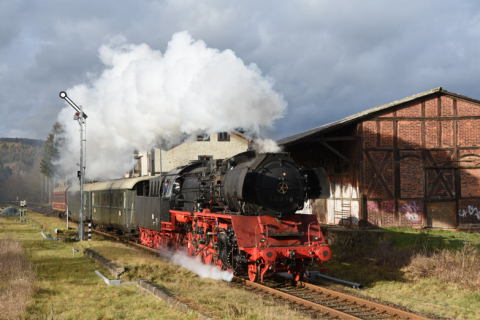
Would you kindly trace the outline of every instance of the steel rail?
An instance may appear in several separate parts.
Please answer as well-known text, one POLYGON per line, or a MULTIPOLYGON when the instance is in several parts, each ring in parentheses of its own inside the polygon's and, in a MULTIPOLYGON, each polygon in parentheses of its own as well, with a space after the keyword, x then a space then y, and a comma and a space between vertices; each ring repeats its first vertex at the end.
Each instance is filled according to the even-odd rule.
POLYGON ((241 283, 247 286, 264 292, 270 294, 280 297, 284 299, 292 301, 299 304, 301 306, 307 307, 312 309, 317 310, 329 315, 334 318, 347 319, 363 319, 340 311, 324 306, 318 304, 280 291, 275 289, 270 288, 261 284, 237 277, 234 277, 234 281, 241 283))
POLYGON ((308 289, 314 291, 325 294, 335 295, 340 298, 347 299, 358 304, 363 304, 368 307, 372 307, 380 311, 386 312, 394 316, 404 319, 415 319, 428 320, 429 318, 422 317, 418 315, 405 311, 386 306, 378 303, 367 300, 342 293, 307 283, 303 282, 299 282, 297 285, 303 286, 308 289))
MULTIPOLYGON (((317 303, 289 293, 284 292, 275 288, 271 288, 263 284, 258 283, 254 283, 248 280, 242 278, 234 277, 234 280, 248 286, 279 297, 292 301, 309 308, 330 314, 331 316, 343 319, 429 319, 415 314, 390 307, 374 302, 359 298, 346 294, 331 290, 304 282, 298 282, 295 288, 300 290, 304 288, 326 297, 329 302, 337 302, 338 307, 326 306, 317 303), (342 310, 350 310, 344 312, 342 310), (355 307, 357 310, 353 310, 355 307)), ((304 292, 302 296, 310 296, 310 293, 304 292)))

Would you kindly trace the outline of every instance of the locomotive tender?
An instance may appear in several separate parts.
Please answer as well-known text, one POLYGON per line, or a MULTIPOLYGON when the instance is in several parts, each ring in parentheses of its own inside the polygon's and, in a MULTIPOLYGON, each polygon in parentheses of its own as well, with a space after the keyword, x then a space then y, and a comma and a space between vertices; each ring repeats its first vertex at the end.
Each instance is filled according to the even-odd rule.
MULTIPOLYGON (((248 274, 251 281, 263 281, 265 275, 280 272, 292 273, 296 281, 303 277, 308 281, 307 267, 314 263, 321 264, 330 259, 332 254, 314 215, 295 214, 303 205, 307 199, 329 198, 330 192, 327 175, 323 168, 311 169, 300 169, 287 153, 273 153, 257 154, 253 151, 248 151, 224 160, 199 161, 175 169, 161 176, 118 180, 84 185, 86 221, 91 219, 94 225, 137 234, 142 244, 158 249, 167 247, 185 248, 191 256, 200 255, 206 264, 215 264, 224 269, 231 270, 238 274, 248 274)), ((80 192, 67 192, 66 201, 70 209, 70 203, 74 203, 80 192)), ((78 217, 78 212, 72 216, 78 217)))

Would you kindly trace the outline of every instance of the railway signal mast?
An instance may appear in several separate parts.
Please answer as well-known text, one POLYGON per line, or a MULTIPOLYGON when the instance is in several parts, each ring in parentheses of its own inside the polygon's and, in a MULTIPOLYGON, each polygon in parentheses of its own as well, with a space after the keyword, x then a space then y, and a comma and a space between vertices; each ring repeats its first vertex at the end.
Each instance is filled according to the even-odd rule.
POLYGON ((83 241, 85 235, 83 213, 84 204, 83 185, 84 175, 85 171, 83 155, 83 145, 85 141, 83 136, 84 128, 87 116, 82 110, 82 106, 78 106, 67 96, 66 92, 62 91, 59 95, 62 99, 66 100, 75 110, 74 120, 77 120, 80 126, 80 171, 78 171, 78 176, 80 180, 80 207, 79 218, 80 222, 78 232, 79 240, 83 241))

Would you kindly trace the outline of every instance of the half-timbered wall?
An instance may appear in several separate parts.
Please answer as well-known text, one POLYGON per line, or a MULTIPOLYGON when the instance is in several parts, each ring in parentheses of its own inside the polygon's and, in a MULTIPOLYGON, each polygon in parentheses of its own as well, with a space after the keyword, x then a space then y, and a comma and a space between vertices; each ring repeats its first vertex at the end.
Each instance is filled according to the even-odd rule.
POLYGON ((480 223, 480 106, 472 102, 450 95, 437 95, 425 97, 407 104, 398 106, 368 120, 359 123, 363 172, 363 193, 366 200, 364 218, 367 225, 386 226, 413 226, 454 227, 460 224, 480 223))

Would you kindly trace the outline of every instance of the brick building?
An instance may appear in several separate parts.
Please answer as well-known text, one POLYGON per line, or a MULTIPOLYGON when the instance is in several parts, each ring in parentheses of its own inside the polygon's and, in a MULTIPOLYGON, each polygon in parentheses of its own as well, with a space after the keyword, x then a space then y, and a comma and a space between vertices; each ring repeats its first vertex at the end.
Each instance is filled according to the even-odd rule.
POLYGON ((308 167, 325 166, 331 183, 331 198, 317 201, 313 204, 313 212, 317 214, 321 222, 332 224, 350 224, 362 226, 410 226, 453 227, 480 224, 480 101, 437 88, 353 115, 341 120, 278 141, 285 151, 290 152, 293 158, 301 164, 308 167))

